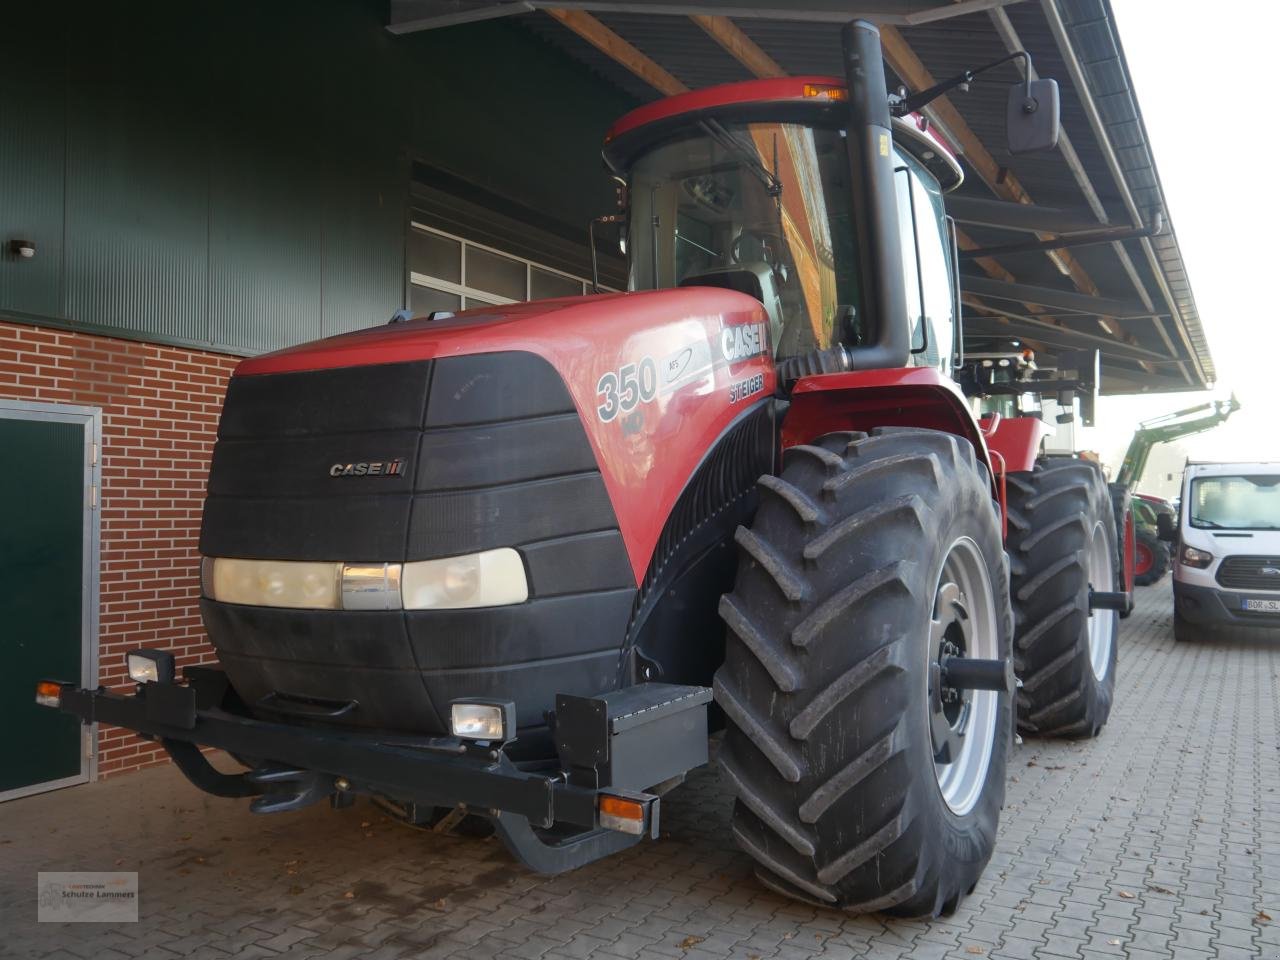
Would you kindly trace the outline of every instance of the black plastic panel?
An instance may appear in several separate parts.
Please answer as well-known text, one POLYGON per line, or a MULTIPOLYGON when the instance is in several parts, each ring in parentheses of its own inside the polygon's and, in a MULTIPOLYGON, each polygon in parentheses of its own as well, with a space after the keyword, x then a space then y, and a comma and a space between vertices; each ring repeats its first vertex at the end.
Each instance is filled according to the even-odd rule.
POLYGON ((546 361, 533 354, 521 352, 470 355, 439 360, 432 385, 426 423, 427 427, 482 423, 574 412, 575 408, 567 389, 553 367, 546 361))
POLYGON ((531 592, 539 597, 590 590, 604 590, 633 586, 634 577, 621 535, 615 529, 527 545, 522 548, 531 582, 531 592))
POLYGON ((580 655, 612 647, 615 657, 636 594, 634 588, 609 592, 551 598, 505 607, 463 610, 411 611, 405 615, 410 641, 416 661, 426 670, 499 667, 519 662, 580 655))
POLYGON ((421 435, 418 429, 318 437, 221 440, 216 444, 209 477, 209 494, 216 496, 259 496, 268 491, 274 496, 347 496, 359 494, 406 493, 413 489, 415 460, 421 435), (377 464, 377 475, 331 475, 331 468, 356 464, 377 464), (399 473, 390 474, 391 464, 399 460, 399 473))
POLYGON ((330 665, 269 658, 247 657, 240 654, 220 653, 219 658, 236 692, 252 707, 270 693, 309 697, 335 701, 355 700, 357 706, 341 718, 341 725, 378 728, 395 731, 435 733, 445 732, 444 720, 437 714, 418 671, 347 666, 337 670, 330 665))
POLYGON ((567 477, 460 492, 416 495, 413 502, 407 551, 409 560, 443 557, 609 528, 617 525, 601 476, 595 471, 567 477))
POLYGON ((386 562, 402 559, 404 552, 404 532, 408 524, 411 495, 307 499, 275 497, 245 498, 210 497, 205 504, 199 551, 205 556, 355 562, 367 561, 386 562))
POLYGON ((317 611, 264 608, 218 603, 204 599, 200 605, 207 633, 239 696, 251 706, 270 694, 298 695, 336 701, 356 701, 357 707, 340 721, 344 724, 397 730, 443 732, 442 721, 426 693, 408 637, 404 614, 398 611, 376 612, 317 611))
POLYGON ((487 425, 429 431, 423 436, 418 464, 416 489, 426 491, 502 484, 596 470, 594 456, 579 418, 573 413, 554 415, 546 418, 487 425))
POLYGON ((307 611, 226 604, 202 599, 201 609, 206 629, 216 650, 248 656, 288 659, 342 667, 348 666, 416 670, 417 665, 406 628, 405 615, 399 611, 307 611))
POLYGON ((325 435, 337 433, 420 427, 431 374, 432 361, 411 362, 302 372, 233 377, 230 381, 219 429, 219 438, 254 438, 325 435))

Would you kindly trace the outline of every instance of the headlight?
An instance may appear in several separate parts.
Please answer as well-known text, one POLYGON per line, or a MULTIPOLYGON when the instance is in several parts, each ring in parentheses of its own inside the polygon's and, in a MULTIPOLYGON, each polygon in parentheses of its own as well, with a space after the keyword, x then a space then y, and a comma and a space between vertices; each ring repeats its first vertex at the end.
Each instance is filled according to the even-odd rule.
POLYGON ((406 563, 403 570, 402 589, 404 609, 450 609, 523 603, 528 597, 528 586, 522 559, 515 549, 502 548, 474 554, 444 559, 406 563))
POLYGON ((502 743, 512 738, 515 733, 515 708, 513 703, 507 702, 472 700, 456 700, 451 703, 450 728, 454 736, 464 739, 490 741, 502 743))
POLYGON ((218 602, 279 608, 352 610, 447 609, 515 604, 528 600, 528 585, 522 559, 515 549, 502 548, 463 556, 407 563, 343 563, 205 558, 202 563, 202 588, 205 596, 218 602))
POLYGON ((1203 569, 1208 567, 1213 559, 1213 554, 1190 546, 1184 546, 1181 552, 1180 559, 1182 564, 1196 568, 1203 569))
POLYGON ((208 559, 204 559, 202 579, 206 596, 225 603, 286 608, 317 609, 340 609, 340 587, 343 565, 338 563, 256 560, 222 558, 208 559))
POLYGON ((126 656, 127 671, 131 680, 138 683, 156 682, 161 683, 172 683, 175 677, 175 659, 172 654, 166 651, 150 649, 142 649, 128 652, 126 656))

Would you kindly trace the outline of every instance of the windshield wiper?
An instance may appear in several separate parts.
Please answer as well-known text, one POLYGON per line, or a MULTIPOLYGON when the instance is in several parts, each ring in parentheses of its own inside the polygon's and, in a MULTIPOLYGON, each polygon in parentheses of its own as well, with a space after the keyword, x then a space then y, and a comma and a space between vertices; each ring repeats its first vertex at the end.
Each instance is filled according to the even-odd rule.
POLYGON ((1211 520, 1192 517, 1191 522, 1192 526, 1204 528, 1227 529, 1224 525, 1211 520))
POLYGON ((685 243, 709 255, 714 258, 718 258, 720 256, 716 251, 711 249, 696 242, 681 234, 677 231, 675 234, 675 241, 685 243))
MULTIPOLYGON (((760 159, 755 149, 744 143, 715 120, 703 120, 697 125, 718 144, 738 157, 765 186, 770 198, 778 199, 782 192, 782 184, 774 171, 770 171, 760 159)), ((775 171, 777 166, 777 146, 775 133, 774 148, 775 156, 774 161, 775 171)))

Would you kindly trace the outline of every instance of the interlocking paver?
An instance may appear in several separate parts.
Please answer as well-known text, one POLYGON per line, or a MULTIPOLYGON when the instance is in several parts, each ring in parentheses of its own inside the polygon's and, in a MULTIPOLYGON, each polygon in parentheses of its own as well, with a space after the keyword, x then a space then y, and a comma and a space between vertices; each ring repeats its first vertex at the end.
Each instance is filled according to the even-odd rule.
POLYGON ((495 960, 848 960, 856 958, 974 959, 1280 960, 1280 638, 1174 644, 1168 580, 1139 592, 1139 609, 1122 627, 1118 689, 1111 721, 1098 739, 1080 743, 1027 740, 1012 753, 1007 798, 996 854, 976 889, 952 916, 925 921, 854 917, 787 902, 757 884, 749 861, 731 843, 728 802, 714 770, 701 771, 663 801, 664 839, 560 877, 538 877, 517 866, 496 841, 457 838, 400 827, 367 803, 340 813, 319 807, 273 818, 251 817, 240 803, 204 797, 169 767, 0 805, 0 956, 64 958, 215 958, 495 960), (137 925, 40 927, 34 922, 36 870, 138 869, 141 879, 141 918, 137 925))

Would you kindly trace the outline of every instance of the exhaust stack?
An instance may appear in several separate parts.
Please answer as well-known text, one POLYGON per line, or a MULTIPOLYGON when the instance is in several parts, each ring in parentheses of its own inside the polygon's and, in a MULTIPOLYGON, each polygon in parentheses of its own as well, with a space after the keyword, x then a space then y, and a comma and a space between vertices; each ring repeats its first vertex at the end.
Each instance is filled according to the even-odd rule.
POLYGON ((908 323, 896 199, 895 164, 892 148, 891 122, 879 30, 866 20, 855 20, 842 27, 842 41, 849 105, 847 144, 853 202, 852 218, 855 228, 862 293, 862 308, 870 333, 870 342, 848 345, 853 370, 907 367, 910 359, 910 327, 908 323))

